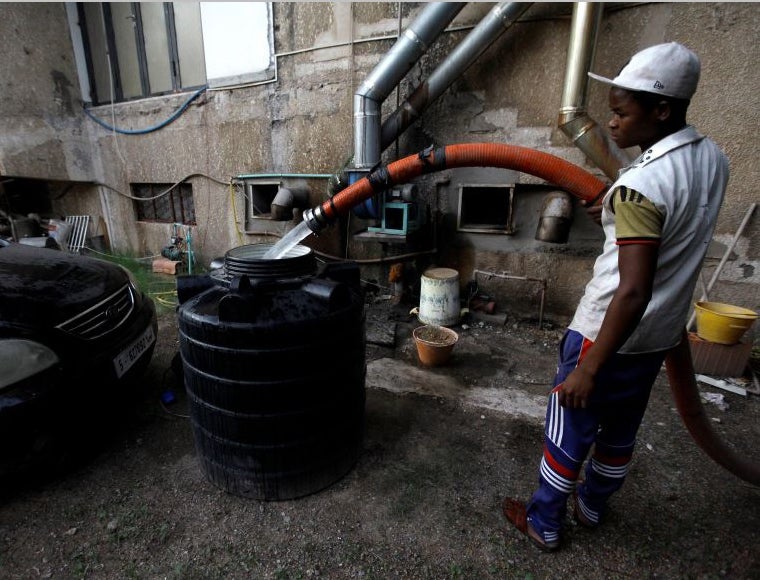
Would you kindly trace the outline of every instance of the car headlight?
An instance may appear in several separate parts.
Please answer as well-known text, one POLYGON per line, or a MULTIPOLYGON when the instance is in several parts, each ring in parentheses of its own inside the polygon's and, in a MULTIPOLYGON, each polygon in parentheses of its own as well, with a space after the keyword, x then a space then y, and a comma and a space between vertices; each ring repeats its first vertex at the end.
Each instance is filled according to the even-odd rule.
POLYGON ((0 389, 4 388, 52 367, 59 362, 59 358, 54 352, 44 345, 30 340, 22 339, 0 339, 0 389))

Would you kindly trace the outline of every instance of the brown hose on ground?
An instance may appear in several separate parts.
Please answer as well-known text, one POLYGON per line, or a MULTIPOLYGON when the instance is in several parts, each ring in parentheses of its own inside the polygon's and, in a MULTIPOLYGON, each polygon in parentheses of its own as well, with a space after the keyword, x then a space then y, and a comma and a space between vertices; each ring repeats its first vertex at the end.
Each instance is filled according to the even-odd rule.
MULTIPOLYGON (((515 170, 539 177, 592 204, 597 203, 606 189, 606 184, 584 170, 556 156, 519 146, 486 143, 452 145, 437 149, 430 148, 375 170, 370 175, 351 185, 318 207, 316 212, 312 212, 309 219, 316 221, 315 227, 322 227, 374 195, 396 184, 405 183, 420 175, 457 167, 497 167, 515 170)), ((721 441, 704 413, 697 386, 687 338, 684 330, 684 337, 679 345, 670 350, 666 358, 667 374, 676 406, 683 421, 694 440, 705 453, 720 465, 738 477, 754 485, 760 485, 760 467, 738 456, 721 441)))
POLYGON ((666 369, 673 396, 679 413, 691 436, 702 450, 717 463, 738 477, 755 485, 760 485, 760 467, 741 458, 720 439, 706 415, 700 398, 695 378, 687 334, 684 330, 681 343, 669 351, 666 358, 666 369))

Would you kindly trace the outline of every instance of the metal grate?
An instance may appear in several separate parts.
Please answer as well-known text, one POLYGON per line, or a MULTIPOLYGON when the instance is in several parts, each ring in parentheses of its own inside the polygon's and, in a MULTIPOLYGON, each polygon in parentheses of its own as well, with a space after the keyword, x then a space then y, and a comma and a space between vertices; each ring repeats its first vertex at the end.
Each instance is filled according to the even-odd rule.
POLYGON ((87 235, 90 218, 90 215, 82 216, 67 216, 65 219, 66 223, 71 225, 71 228, 67 242, 69 253, 79 253, 85 244, 87 235))
POLYGON ((130 284, 126 285, 110 296, 83 312, 60 324, 56 328, 84 339, 91 340, 101 337, 119 327, 130 315, 134 307, 134 297, 133 290, 130 284))

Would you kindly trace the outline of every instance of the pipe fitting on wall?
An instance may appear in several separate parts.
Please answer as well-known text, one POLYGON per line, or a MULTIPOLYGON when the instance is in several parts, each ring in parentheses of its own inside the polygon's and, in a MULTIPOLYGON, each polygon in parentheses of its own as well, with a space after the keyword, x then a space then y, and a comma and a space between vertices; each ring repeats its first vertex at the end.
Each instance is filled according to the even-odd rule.
POLYGON ((353 167, 357 169, 371 169, 380 160, 381 154, 379 134, 378 128, 381 122, 381 103, 371 98, 357 94, 354 98, 354 137, 355 147, 354 152, 353 167))
POLYGON ((280 221, 290 221, 293 217, 293 209, 297 208, 301 209, 309 207, 309 198, 310 188, 285 187, 281 185, 278 189, 277 193, 271 203, 271 216, 273 220, 280 221))
POLYGON ((629 164, 630 160, 625 153, 614 144, 595 120, 591 118, 584 108, 578 107, 563 107, 560 111, 558 119, 558 128, 573 141, 573 142, 609 179, 616 179, 619 169, 629 164))
POLYGON ((416 19, 398 39, 392 48, 370 73, 354 94, 354 167, 360 169, 370 169, 381 161, 381 107, 386 98, 401 81, 449 24, 464 7, 466 3, 443 2, 431 2, 426 5, 416 19))
POLYGON ((567 243, 572 222, 573 210, 573 205, 571 196, 565 192, 561 191, 555 191, 548 194, 543 201, 538 224, 535 236, 536 240, 552 243, 567 243))
POLYGON ((381 129, 381 149, 384 150, 423 114, 425 110, 449 88, 502 34, 506 32, 533 3, 503 2, 492 8, 489 13, 445 59, 431 74, 428 79, 421 83, 404 103, 383 122, 381 129))
POLYGON ((612 142, 604 131, 587 113, 588 72, 593 64, 596 41, 604 7, 599 3, 579 2, 574 5, 560 111, 558 121, 558 128, 610 179, 616 179, 620 168, 628 165, 630 161, 627 155, 612 142))

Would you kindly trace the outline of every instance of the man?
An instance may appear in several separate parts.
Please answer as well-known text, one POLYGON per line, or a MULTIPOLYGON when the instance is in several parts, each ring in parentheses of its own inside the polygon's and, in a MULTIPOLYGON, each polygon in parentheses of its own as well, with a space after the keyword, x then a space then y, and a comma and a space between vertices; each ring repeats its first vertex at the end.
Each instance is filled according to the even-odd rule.
POLYGON ((685 47, 673 42, 653 46, 634 55, 614 80, 589 73, 590 77, 610 85, 609 104, 612 114, 608 126, 611 137, 621 148, 638 146, 642 153, 630 166, 622 170, 602 201, 601 223, 605 232, 604 250, 595 263, 593 276, 561 343, 558 371, 547 407, 544 452, 540 465, 539 486, 527 506, 511 498, 504 499, 503 510, 508 520, 542 549, 549 551, 558 549, 568 496, 575 491, 574 517, 580 525, 592 528, 599 524, 611 495, 621 487, 630 464, 636 437, 652 387, 668 349, 680 343, 696 280, 714 228, 728 178, 728 161, 717 145, 686 123, 686 112, 700 77, 699 57, 685 47), (580 470, 593 445, 592 455, 579 481, 580 470))

